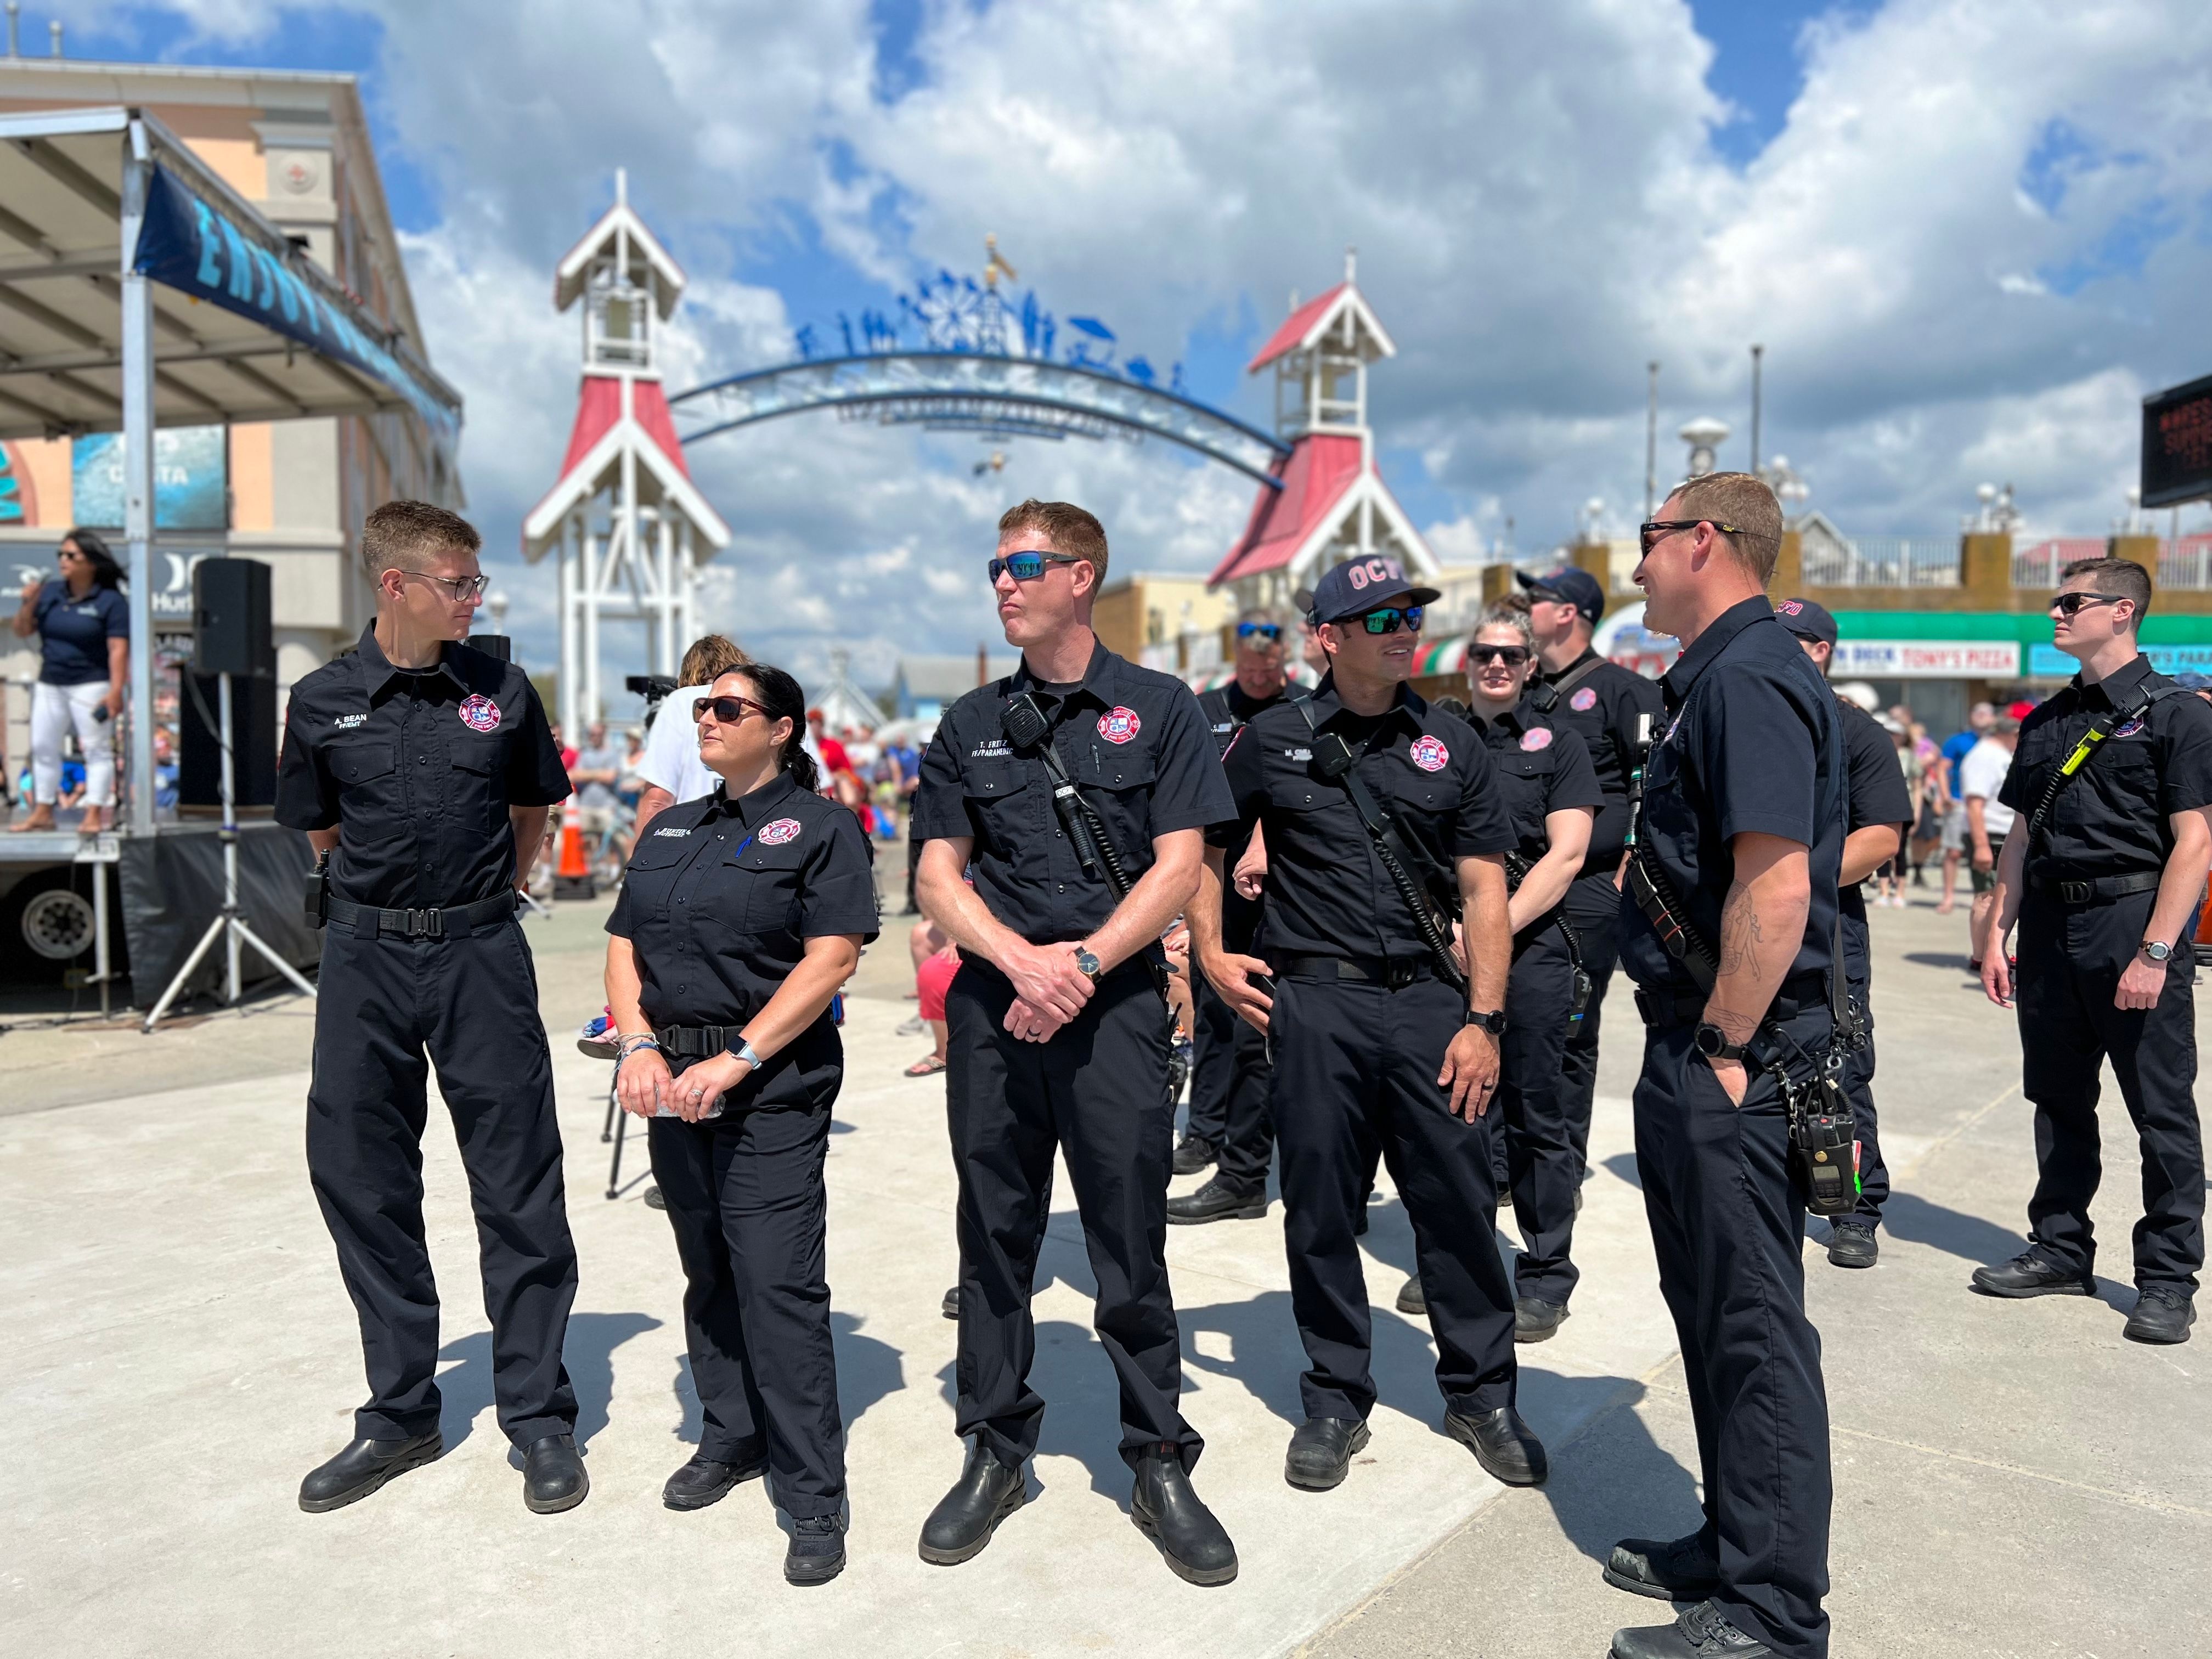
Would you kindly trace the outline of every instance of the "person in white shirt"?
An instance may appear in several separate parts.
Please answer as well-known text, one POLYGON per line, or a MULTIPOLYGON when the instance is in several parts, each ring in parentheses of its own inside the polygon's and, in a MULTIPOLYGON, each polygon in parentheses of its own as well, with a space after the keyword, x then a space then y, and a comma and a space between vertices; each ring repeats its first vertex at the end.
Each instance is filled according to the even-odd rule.
POLYGON ((2019 721, 2002 714, 1994 718, 1974 748, 1961 759, 1959 785, 1966 821, 1966 849, 1970 857, 1972 899, 1970 917, 1970 960, 1978 976, 1980 965, 1973 955, 1994 896, 1996 864, 2016 814, 1998 798, 2012 763, 2019 729, 2019 721))
MULTIPOLYGON (((638 802, 632 833, 633 845, 643 835, 652 817, 672 804, 711 794, 720 780, 698 758, 696 706, 721 675, 753 665, 749 654, 724 635, 707 635, 696 641, 686 652, 679 669, 680 687, 661 702, 647 736, 644 754, 635 770, 646 786, 638 802)), ((827 775, 811 732, 802 738, 802 749, 815 760, 818 775, 827 775)))

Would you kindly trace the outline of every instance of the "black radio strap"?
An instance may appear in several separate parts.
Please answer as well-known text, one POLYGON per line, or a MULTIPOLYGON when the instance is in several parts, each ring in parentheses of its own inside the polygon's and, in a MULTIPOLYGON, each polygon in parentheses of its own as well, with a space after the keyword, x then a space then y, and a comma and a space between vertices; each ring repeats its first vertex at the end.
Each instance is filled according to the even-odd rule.
POLYGON ((1602 655, 1594 653, 1559 681, 1544 681, 1528 694, 1528 700, 1539 713, 1548 714, 1571 690, 1610 659, 1602 655))

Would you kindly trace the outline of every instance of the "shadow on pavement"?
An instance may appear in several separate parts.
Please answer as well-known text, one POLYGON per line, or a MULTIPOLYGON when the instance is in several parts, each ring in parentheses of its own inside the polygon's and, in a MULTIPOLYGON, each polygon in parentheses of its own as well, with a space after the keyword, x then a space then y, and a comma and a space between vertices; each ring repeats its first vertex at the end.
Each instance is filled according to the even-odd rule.
POLYGON ((872 1406, 905 1388, 902 1351, 878 1339, 860 1334, 864 1321, 856 1315, 834 1311, 831 1317, 837 1372, 839 1408, 847 1430, 872 1406))
MULTIPOLYGON (((612 1388, 612 1352, 634 1336, 659 1328, 662 1322, 645 1314, 580 1312, 569 1316, 563 1357, 580 1407, 574 1435, 580 1448, 606 1426, 612 1388)), ((448 1450, 465 1442, 477 1417, 495 1401, 490 1333, 478 1332, 443 1346, 439 1358, 456 1362, 436 1378, 441 1396, 441 1426, 448 1450)))
POLYGON ((1986 1220, 1937 1205, 1907 1191, 1893 1189, 1882 1209, 1882 1224, 1899 1240, 1927 1245, 1980 1266, 1992 1266, 2011 1260, 2027 1248, 2024 1236, 1986 1220))
POLYGON ((1632 1152, 1612 1154, 1602 1161, 1602 1166, 1611 1174, 1638 1191, 1642 1191, 1640 1174, 1636 1156, 1632 1152))
POLYGON ((1540 1491, 1564 1535, 1589 1559, 1602 1565, 1614 1544, 1626 1536, 1668 1539, 1685 1534, 1702 1524, 1702 1512, 1694 1475, 1655 1441, 1635 1407, 1646 1395, 1643 1385, 1614 1377, 1568 1377, 1524 1370, 1524 1381, 1536 1383, 1546 1395, 1564 1389, 1571 1398, 1600 1390, 1617 1396, 1617 1404, 1603 1407, 1585 1398, 1581 1404, 1603 1411, 1598 1420, 1552 1458, 1549 1479, 1540 1491))

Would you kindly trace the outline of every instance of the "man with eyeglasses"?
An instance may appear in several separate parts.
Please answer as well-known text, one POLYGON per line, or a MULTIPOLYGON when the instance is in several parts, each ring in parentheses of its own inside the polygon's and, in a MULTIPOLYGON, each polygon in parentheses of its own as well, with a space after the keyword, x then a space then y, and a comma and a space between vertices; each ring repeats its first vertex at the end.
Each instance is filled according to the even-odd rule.
POLYGON ((2136 1302, 2123 1334, 2142 1343, 2186 1342, 2204 1250, 2205 1170, 2197 1103, 2191 922, 2212 864, 2212 707, 2152 668, 2138 641, 2153 594, 2148 572, 2126 559, 2102 558, 2068 565, 2052 605, 2054 645, 2081 664, 2075 678, 2026 716, 1998 798, 2018 815, 1997 858, 1992 907, 1978 948, 1984 992, 2002 1007, 2017 999, 2025 1093, 2033 1105, 2039 1180, 2028 1204, 2029 1249, 2009 1263, 1974 1272, 1974 1289, 2002 1297, 2094 1294, 2095 1241, 2089 1211, 2102 1174, 2097 1115, 2100 1066, 2109 1060, 2139 1139, 2144 1209, 2133 1236, 2136 1302), (2004 946, 2018 923, 2017 964, 2004 946))
POLYGON ((1121 1455, 1133 1472, 1132 1517, 1177 1576, 1200 1586, 1228 1583, 1238 1570, 1232 1540, 1194 1492, 1188 1475, 1204 1444, 1180 1413, 1180 1334, 1164 1256, 1173 1126, 1162 933, 1189 901, 1203 857, 1203 831, 1231 815, 1219 764, 1194 696, 1176 678, 1129 664, 1099 644, 1090 618, 1109 561, 1103 527, 1079 506, 1026 500, 1004 514, 989 571, 1001 627, 1023 655, 1015 673, 965 695, 945 711, 922 761, 911 833, 923 842, 916 888, 924 913, 958 945, 963 965, 946 992, 948 1109, 959 1194, 956 1431, 971 1442, 963 1474, 927 1520, 919 1543, 924 1560, 947 1566, 973 1559, 1023 1502, 1046 1402, 1028 1384, 1036 1345, 1030 1302, 1056 1151, 1064 1156, 1097 1287, 1093 1326, 1119 1382, 1121 1455))
POLYGON ((1288 1484, 1311 1492, 1338 1486, 1370 1436, 1372 1322, 1356 1234, 1378 1148, 1412 1219, 1445 1406, 1444 1427, 1500 1482, 1530 1486, 1546 1478, 1546 1451, 1516 1411, 1514 1285, 1495 1246, 1494 1112, 1511 943, 1504 860, 1516 841, 1488 750, 1464 721, 1433 708, 1407 685, 1431 589, 1410 581, 1395 559, 1366 555, 1331 568, 1316 584, 1313 613, 1332 667, 1316 692, 1264 711, 1238 733, 1224 761, 1236 817, 1210 832, 1206 870, 1190 911, 1194 950, 1216 992, 1275 1046, 1271 1104, 1278 1145, 1291 1308, 1310 1364, 1299 1383, 1305 1419, 1291 1437, 1284 1470, 1288 1484), (1270 859, 1259 937, 1250 954, 1224 945, 1221 921, 1228 848, 1259 828, 1270 859), (1451 909, 1462 912, 1465 968, 1452 961, 1451 909))
POLYGON ((1563 912, 1576 935, 1591 987, 1585 1016, 1569 1039, 1562 1061, 1559 1104, 1573 1147, 1577 1185, 1585 1177, 1603 1006, 1618 958, 1620 914, 1620 874, 1629 819, 1628 784, 1639 763, 1638 716, 1650 714, 1656 725, 1664 703, 1658 684, 1601 655, 1592 643, 1607 596, 1595 575, 1571 565, 1539 578, 1516 573, 1529 600, 1529 620, 1540 664, 1527 696, 1537 713, 1580 736, 1596 773, 1602 800, 1580 873, 1568 890, 1563 912))
MULTIPOLYGON (((1194 975, 1195 1025, 1191 1104, 1184 1139, 1176 1149, 1173 1173, 1189 1176, 1217 1163, 1217 1175, 1196 1191, 1169 1201, 1170 1224, 1198 1224, 1225 1218, 1257 1218, 1267 1212, 1266 1183, 1274 1141, 1268 1115, 1269 1068, 1265 1036, 1237 1018, 1200 975, 1194 975)), ((1267 609, 1245 610, 1236 624, 1235 679, 1200 696, 1200 703, 1218 750, 1224 754, 1242 727, 1260 713, 1280 702, 1289 684, 1285 629, 1279 617, 1267 609)), ((1249 953, 1261 906, 1232 890, 1224 895, 1223 926, 1227 949, 1249 953)), ((1227 860, 1232 870, 1249 842, 1234 846, 1227 860)))
POLYGON ((361 1328, 371 1398, 356 1414, 354 1440, 304 1480, 299 1502, 310 1513, 341 1508, 441 1454, 439 1304, 423 1231, 421 1156, 430 1066, 453 1123, 475 1208, 499 1423, 523 1458, 525 1504, 539 1514, 574 1508, 589 1486, 573 1437, 578 1407, 562 1357, 578 1268, 565 1211, 561 1138, 530 951, 515 919, 519 887, 535 856, 550 807, 571 790, 542 707, 522 668, 462 645, 483 592, 476 530, 444 508, 400 500, 373 510, 362 532, 362 557, 376 588, 377 616, 355 649, 295 685, 287 712, 276 808, 279 822, 305 831, 328 868, 309 898, 325 928, 307 1128, 307 1167, 361 1328))
POLYGON ((1667 722, 1650 752, 1626 882, 1621 956, 1648 1031, 1634 1104, 1637 1159, 1663 1295, 1674 1321, 1699 1448, 1705 1523, 1679 1540, 1624 1539, 1613 1550, 1603 1576, 1618 1589, 1691 1604, 1673 1624, 1617 1631, 1613 1659, 1822 1659, 1828 1650, 1827 1562, 1832 1477, 1820 1339, 1806 1312, 1802 1254, 1807 1197, 1792 1148, 1791 1098, 1813 1103, 1834 1049, 1843 967, 1834 946, 1846 800, 1844 748, 1833 695, 1765 598, 1784 526, 1770 488, 1750 474, 1719 472, 1681 484, 1641 534, 1647 626, 1680 640, 1684 653, 1663 678, 1667 722))

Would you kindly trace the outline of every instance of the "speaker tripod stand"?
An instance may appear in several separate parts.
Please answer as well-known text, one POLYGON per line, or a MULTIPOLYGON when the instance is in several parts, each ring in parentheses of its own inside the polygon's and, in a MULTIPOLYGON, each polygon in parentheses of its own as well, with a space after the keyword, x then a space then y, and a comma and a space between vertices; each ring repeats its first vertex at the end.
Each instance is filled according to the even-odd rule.
POLYGON ((241 997, 241 947, 250 945, 307 996, 316 997, 315 988, 284 957, 259 938, 245 921, 239 901, 238 861, 234 768, 232 675, 226 671, 218 676, 220 766, 219 777, 222 818, 219 838, 222 846, 224 878, 222 905, 210 927, 144 1019, 141 1030, 149 1035, 183 991, 218 938, 223 941, 226 951, 225 1004, 235 1005, 241 997))

